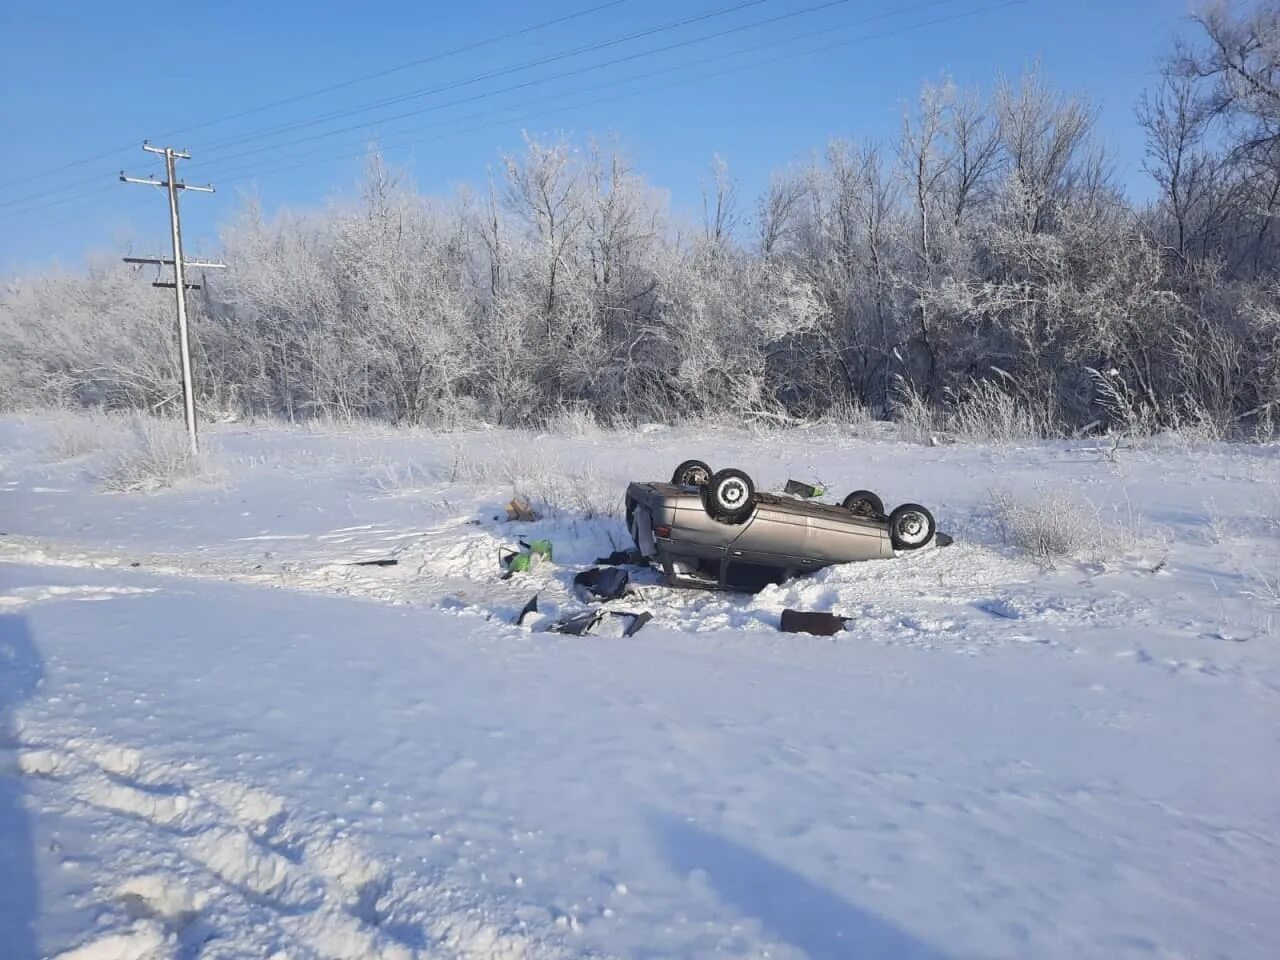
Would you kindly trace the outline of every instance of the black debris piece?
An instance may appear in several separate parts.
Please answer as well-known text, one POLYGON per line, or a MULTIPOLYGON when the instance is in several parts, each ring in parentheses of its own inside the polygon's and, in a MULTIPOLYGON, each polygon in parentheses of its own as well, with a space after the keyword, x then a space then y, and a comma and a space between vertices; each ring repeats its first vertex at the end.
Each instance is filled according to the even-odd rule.
POLYGON ((949 534, 938 532, 934 537, 936 545, 939 547, 944 547, 952 545, 954 542, 954 538, 949 534))
POLYGON ((615 614, 619 616, 630 616, 633 618, 631 623, 624 631, 623 636, 628 638, 633 636, 651 620, 654 618, 650 612, 646 611, 638 614, 615 614))
POLYGON ((355 561, 348 565, 361 566, 391 567, 398 564, 398 558, 381 558, 375 559, 355 561))
POLYGON ((522 625, 527 616, 538 611, 538 596, 536 593, 526 604, 520 612, 515 622, 516 625, 522 625))
POLYGON ((617 599, 626 593, 629 583, 629 574, 624 570, 613 567, 595 567, 577 574, 574 578, 574 586, 582 588, 591 595, 606 600, 617 599))
POLYGON ((578 636, 585 635, 601 620, 604 615, 603 611, 593 610, 583 612, 566 617, 551 624, 548 628, 549 632, 578 636))
POLYGON ((576 636, 590 635, 595 632, 600 623, 607 617, 615 617, 622 620, 629 621, 625 627, 622 636, 631 638, 652 619, 653 615, 647 611, 639 613, 596 609, 585 611, 565 617, 553 623, 546 629, 550 632, 576 636))
POLYGON ((825 612, 809 612, 786 609, 781 614, 780 628, 783 632, 812 634, 818 636, 832 636, 846 629, 849 619, 825 612))
POLYGON ((633 549, 615 551, 606 557, 596 559, 596 564, 608 566, 633 565, 645 565, 645 559, 638 549, 633 549))

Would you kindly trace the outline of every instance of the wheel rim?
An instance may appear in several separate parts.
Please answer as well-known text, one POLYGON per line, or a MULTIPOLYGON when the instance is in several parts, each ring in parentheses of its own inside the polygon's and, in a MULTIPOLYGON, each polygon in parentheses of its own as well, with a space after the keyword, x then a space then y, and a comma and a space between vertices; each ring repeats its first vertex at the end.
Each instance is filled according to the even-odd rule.
POLYGON ((916 545, 923 543, 929 535, 928 522, 922 514, 910 512, 898 518, 896 532, 899 540, 905 544, 916 545))
POLYGON ((745 483, 736 478, 730 478, 721 483, 716 492, 716 498, 719 504, 723 509, 732 511, 740 509, 746 501, 747 495, 747 488, 745 483))

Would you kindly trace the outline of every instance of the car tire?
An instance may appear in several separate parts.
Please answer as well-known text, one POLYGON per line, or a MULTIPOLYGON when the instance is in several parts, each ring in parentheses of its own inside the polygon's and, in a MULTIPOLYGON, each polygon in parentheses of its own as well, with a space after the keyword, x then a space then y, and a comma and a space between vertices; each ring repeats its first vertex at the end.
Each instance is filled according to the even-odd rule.
POLYGON ((714 474, 707 485, 702 488, 702 496, 704 507, 711 517, 722 522, 733 523, 740 522, 750 514, 754 506, 755 489, 752 480, 744 471, 736 469, 725 469, 714 474))
POLYGON ((899 506, 889 515, 888 524, 891 541, 895 550, 908 551, 918 549, 926 545, 933 539, 936 528, 935 520, 927 509, 917 504, 907 503, 899 506))
POLYGON ((870 518, 881 517, 885 515, 883 500, 873 492, 865 490, 856 490, 848 495, 842 502, 842 507, 851 512, 854 516, 870 518))
POLYGON ((699 460, 688 460, 679 464, 673 472, 671 483, 675 485, 687 486, 704 487, 711 481, 712 471, 709 465, 699 460))

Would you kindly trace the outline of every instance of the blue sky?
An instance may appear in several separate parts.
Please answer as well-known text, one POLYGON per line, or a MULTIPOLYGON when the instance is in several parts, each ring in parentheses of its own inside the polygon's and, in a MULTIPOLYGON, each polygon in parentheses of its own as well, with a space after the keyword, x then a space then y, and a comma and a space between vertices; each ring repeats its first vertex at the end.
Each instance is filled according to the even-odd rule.
POLYGON ((197 125, 605 4, 602 0, 335 3, 270 0, 180 6, 172 29, 164 6, 8 0, 0 8, 0 205, 0 273, 166 246, 166 208, 159 190, 119 184, 116 172, 153 173, 156 159, 139 149, 143 137, 191 149, 186 179, 217 184, 215 196, 187 194, 182 211, 190 249, 206 246, 253 190, 268 210, 313 205, 353 188, 366 144, 377 139, 425 192, 451 193, 462 182, 480 183, 505 151, 519 150, 523 129, 536 134, 615 137, 650 182, 670 192, 674 211, 694 213, 714 153, 726 159, 748 203, 775 170, 807 159, 832 138, 891 138, 922 81, 950 76, 961 85, 990 89, 1000 73, 1016 75, 1035 61, 1055 86, 1088 96, 1100 108, 1099 133, 1114 155, 1118 175, 1134 197, 1148 195, 1133 104, 1154 81, 1159 59, 1185 24, 1188 0, 1030 0, 989 10, 1002 0, 825 0, 793 0, 760 0, 739 10, 523 70, 521 64, 739 4, 740 0, 623 0, 563 23, 220 123, 197 125), (448 85, 453 87, 373 111, 356 112, 367 104, 448 85), (349 110, 350 116, 274 134, 270 131, 349 110), (340 134, 284 144, 349 126, 340 134))

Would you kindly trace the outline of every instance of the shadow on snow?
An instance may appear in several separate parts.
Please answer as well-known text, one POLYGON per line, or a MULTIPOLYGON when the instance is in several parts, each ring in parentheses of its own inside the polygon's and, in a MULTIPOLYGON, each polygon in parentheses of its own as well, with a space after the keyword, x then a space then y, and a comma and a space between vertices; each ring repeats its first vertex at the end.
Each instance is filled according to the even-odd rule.
MULTIPOLYGON (((14 762, 2 762, 0 766, 0 865, 0 944, 4 945, 3 955, 14 960, 31 960, 38 956, 34 930, 39 904, 39 894, 35 866, 32 830, 22 800, 22 783, 14 762)), ((0 753, 12 755, 16 747, 12 713, 18 704, 32 696, 42 676, 43 664, 34 644, 26 618, 10 614, 0 614, 0 753)))
POLYGON ((757 919, 766 935, 789 944, 815 960, 948 960, 944 952, 816 884, 797 873, 725 837, 717 835, 688 820, 659 812, 650 812, 649 821, 665 859, 673 869, 684 876, 698 869, 721 902, 742 916, 757 919))

